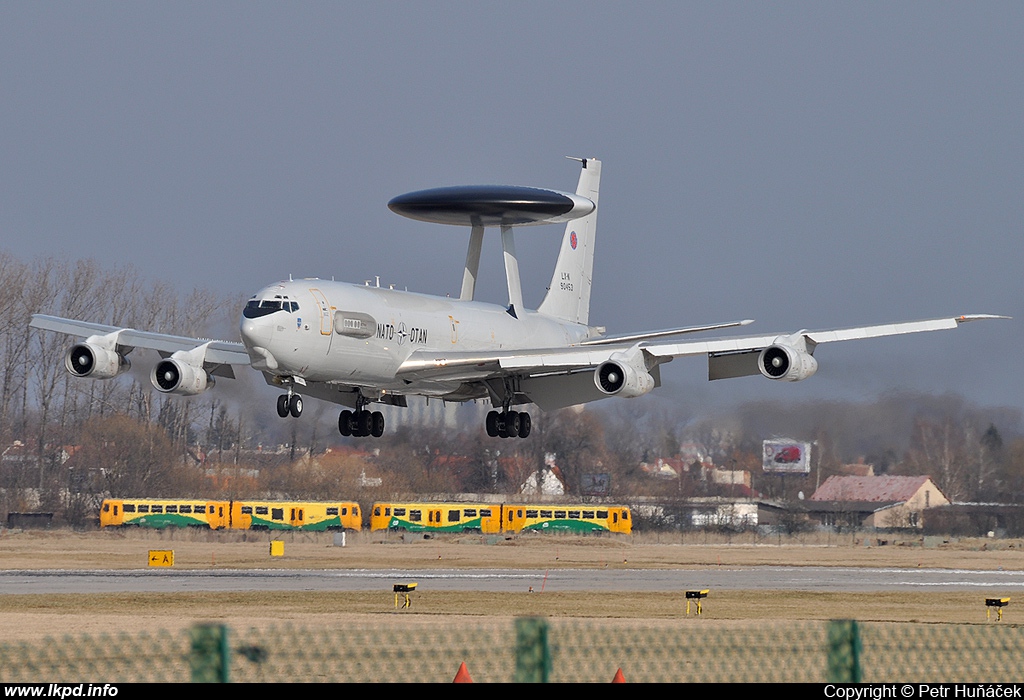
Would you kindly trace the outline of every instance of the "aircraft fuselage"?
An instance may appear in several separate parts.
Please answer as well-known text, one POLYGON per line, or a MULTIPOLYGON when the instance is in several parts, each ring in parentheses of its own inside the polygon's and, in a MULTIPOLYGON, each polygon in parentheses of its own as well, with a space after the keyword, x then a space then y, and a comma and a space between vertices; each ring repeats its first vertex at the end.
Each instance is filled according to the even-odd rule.
MULTIPOLYGON (((520 311, 517 319, 499 305, 473 301, 467 301, 385 288, 316 279, 305 279, 277 283, 260 290, 248 304, 241 320, 240 335, 255 367, 276 376, 351 386, 370 386, 398 393, 414 393, 406 381, 396 378, 396 371, 413 352, 427 350, 442 352, 484 351, 489 353, 527 348, 568 346, 587 339, 592 333, 586 325, 569 323, 530 311, 520 311)), ((426 393, 442 396, 458 388, 459 382, 436 382, 426 393)), ((424 393, 418 386, 415 393, 424 393)))

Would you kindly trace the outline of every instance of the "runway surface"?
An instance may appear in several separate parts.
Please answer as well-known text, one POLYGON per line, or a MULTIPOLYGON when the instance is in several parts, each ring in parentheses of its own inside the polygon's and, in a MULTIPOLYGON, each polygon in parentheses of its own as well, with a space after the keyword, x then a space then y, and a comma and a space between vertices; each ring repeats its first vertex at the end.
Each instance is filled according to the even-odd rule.
POLYGON ((717 567, 701 570, 596 569, 520 570, 471 569, 389 570, 164 570, 78 571, 62 570, 0 571, 0 594, 44 594, 138 592, 296 591, 345 591, 390 590, 394 583, 417 581, 420 590, 508 592, 544 591, 677 591, 681 589, 785 590, 865 592, 893 590, 993 589, 993 595, 1024 594, 1024 571, 999 571, 814 567, 768 567, 734 568, 717 567))

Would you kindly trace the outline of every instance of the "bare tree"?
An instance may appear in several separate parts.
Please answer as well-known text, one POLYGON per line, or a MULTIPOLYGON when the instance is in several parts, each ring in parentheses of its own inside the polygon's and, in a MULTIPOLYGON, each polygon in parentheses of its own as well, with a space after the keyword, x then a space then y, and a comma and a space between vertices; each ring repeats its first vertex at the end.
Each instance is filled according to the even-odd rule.
POLYGON ((973 494, 971 472, 976 455, 970 454, 970 433, 965 431, 963 427, 948 417, 938 422, 924 419, 918 420, 915 425, 911 448, 899 468, 902 473, 926 475, 931 476, 936 485, 951 501, 963 500, 973 494))
POLYGON ((580 489, 583 474, 607 470, 608 457, 604 441, 604 428, 596 412, 571 408, 544 415, 544 428, 539 446, 546 452, 555 453, 556 462, 562 473, 568 492, 578 494, 580 489))
POLYGON ((0 305, 0 439, 8 442, 16 435, 24 435, 24 415, 20 414, 20 420, 15 421, 15 417, 19 415, 18 406, 19 397, 24 397, 27 383, 25 359, 28 352, 28 310, 24 302, 27 280, 28 268, 6 252, 0 251, 0 289, 3 289, 9 301, 0 305), (19 427, 14 428, 16 421, 19 427))
POLYGON ((111 494, 122 496, 154 496, 159 497, 181 495, 187 472, 174 458, 166 432, 158 426, 138 422, 121 414, 109 417, 94 418, 87 422, 82 431, 81 447, 75 461, 78 468, 99 477, 111 494))

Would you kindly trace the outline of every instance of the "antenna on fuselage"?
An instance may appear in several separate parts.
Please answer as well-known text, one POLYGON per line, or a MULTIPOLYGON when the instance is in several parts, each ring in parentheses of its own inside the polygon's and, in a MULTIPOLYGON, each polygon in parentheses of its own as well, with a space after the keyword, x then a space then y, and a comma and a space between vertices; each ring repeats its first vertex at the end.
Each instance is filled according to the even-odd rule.
POLYGON ((592 213, 597 205, 584 196, 546 189, 516 186, 473 185, 422 190, 394 197, 387 205, 391 210, 406 217, 422 221, 471 227, 460 299, 468 302, 474 298, 484 231, 487 226, 500 228, 509 300, 508 313, 518 319, 517 311, 523 308, 521 283, 513 233, 514 227, 566 222, 592 213))

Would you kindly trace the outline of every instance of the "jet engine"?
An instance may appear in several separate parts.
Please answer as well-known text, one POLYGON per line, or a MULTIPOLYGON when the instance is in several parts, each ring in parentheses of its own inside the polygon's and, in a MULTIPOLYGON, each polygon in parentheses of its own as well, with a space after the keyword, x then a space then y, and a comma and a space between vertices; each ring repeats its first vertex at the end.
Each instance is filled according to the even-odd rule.
POLYGON ((214 386, 215 382, 213 377, 206 372, 201 366, 196 366, 172 357, 161 361, 153 368, 151 375, 151 381, 155 388, 164 393, 189 396, 201 393, 214 386))
POLYGON ((758 367, 762 375, 770 379, 784 381, 800 381, 813 375, 816 371, 818 366, 817 362, 811 354, 799 348, 780 343, 776 343, 762 350, 758 358, 758 367))
POLYGON ((83 378, 104 379, 112 378, 129 370, 131 366, 130 361, 115 350, 104 348, 88 342, 82 342, 72 346, 65 354, 65 366, 68 372, 74 376, 83 378))
POLYGON ((597 387, 603 394, 632 398, 649 393, 655 386, 655 380, 648 371, 641 352, 637 351, 631 355, 623 352, 615 353, 606 361, 599 365, 595 371, 594 379, 597 387))

